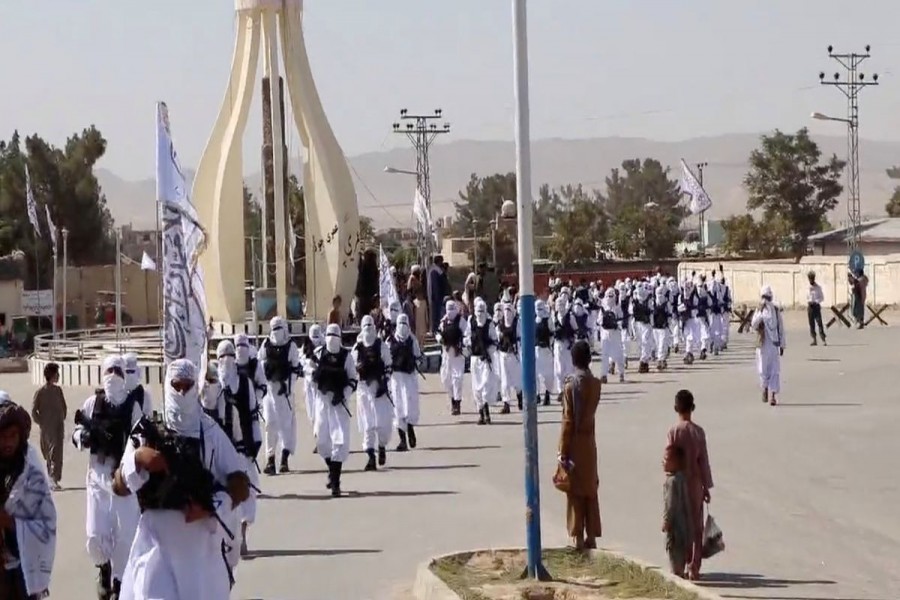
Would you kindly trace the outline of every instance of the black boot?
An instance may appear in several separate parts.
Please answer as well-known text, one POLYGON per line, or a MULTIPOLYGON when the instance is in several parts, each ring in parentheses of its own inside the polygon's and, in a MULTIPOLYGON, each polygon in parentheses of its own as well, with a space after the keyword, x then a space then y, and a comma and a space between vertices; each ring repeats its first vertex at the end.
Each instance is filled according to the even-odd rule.
POLYGON ((483 408, 484 412, 485 424, 491 424, 491 418, 490 414, 489 405, 485 404, 483 408))
POLYGON ((332 472, 332 482, 331 493, 332 497, 340 497, 341 495, 340 483, 342 467, 342 462, 333 461, 331 466, 332 472))
POLYGON ((456 416, 460 415, 461 411, 461 402, 454 399, 451 399, 451 415, 456 416))
POLYGON ((378 465, 383 467, 386 463, 386 450, 384 446, 379 446, 378 451, 378 465))
POLYGON ((313 454, 317 454, 318 452, 318 450, 317 445, 313 447, 312 452, 313 454))
POLYGON ((518 410, 522 411, 523 409, 523 393, 522 391, 518 391, 516 395, 517 395, 517 400, 518 410))
POLYGON ((543 406, 549 406, 551 402, 550 399, 550 393, 549 391, 545 391, 543 402, 543 406))
POLYGON ((108 562, 98 566, 97 589, 97 594, 98 600, 110 600, 112 592, 112 585, 111 564, 108 562))
POLYGON ((326 458, 325 461, 328 471, 328 477, 326 487, 326 489, 331 489, 333 484, 333 469, 332 465, 333 463, 330 458, 326 458))
POLYGON ((366 465, 364 471, 377 471, 376 460, 376 455, 374 449, 367 449, 366 452, 368 456, 368 460, 366 465))
POLYGON ((407 444, 407 433, 402 429, 398 427, 398 434, 400 438, 400 442, 395 450, 398 452, 406 452, 409 448, 407 444))
POLYGON ((263 471, 264 474, 269 475, 275 475, 276 471, 275 460, 274 456, 270 456, 272 457, 268 457, 266 465, 263 471))
POLYGON ((479 411, 479 418, 477 422, 478 425, 482 425, 486 424, 486 419, 485 414, 487 406, 488 405, 483 405, 479 411))
POLYGON ((117 579, 113 579, 112 586, 112 593, 109 600, 118 600, 121 592, 121 581, 117 579))
POLYGON ((413 424, 407 424, 407 434, 409 442, 409 448, 416 448, 417 444, 417 440, 413 424))
POLYGON ((510 414, 511 411, 509 403, 505 402, 504 402, 502 408, 500 412, 502 414, 510 414))
POLYGON ((280 470, 279 468, 280 473, 288 473, 289 471, 288 457, 290 456, 290 452, 283 449, 281 457, 280 470))

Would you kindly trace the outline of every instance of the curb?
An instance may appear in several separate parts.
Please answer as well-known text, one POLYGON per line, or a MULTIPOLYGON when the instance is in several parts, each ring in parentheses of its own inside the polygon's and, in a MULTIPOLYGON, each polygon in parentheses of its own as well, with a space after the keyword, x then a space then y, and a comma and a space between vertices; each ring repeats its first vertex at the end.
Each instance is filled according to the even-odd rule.
MULTIPOLYGON (((430 567, 435 561, 464 553, 472 553, 506 551, 524 551, 524 548, 489 548, 454 552, 441 555, 419 564, 413 589, 413 596, 418 600, 460 600, 460 596, 453 591, 436 575, 432 572, 430 567)), ((723 600, 719 595, 676 576, 655 565, 632 557, 618 551, 601 548, 590 552, 592 557, 601 553, 631 562, 644 569, 658 573, 667 581, 685 590, 695 594, 703 600, 723 600)))

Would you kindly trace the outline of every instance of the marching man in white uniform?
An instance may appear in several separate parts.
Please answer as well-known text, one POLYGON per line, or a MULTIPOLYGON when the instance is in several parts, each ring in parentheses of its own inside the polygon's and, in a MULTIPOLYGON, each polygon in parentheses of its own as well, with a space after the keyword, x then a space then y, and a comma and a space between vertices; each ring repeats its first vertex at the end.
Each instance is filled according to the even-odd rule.
POLYGON ((364 471, 376 471, 376 448, 378 465, 384 466, 386 462, 386 446, 390 441, 393 429, 393 408, 389 393, 389 370, 392 364, 389 345, 380 339, 372 316, 366 314, 361 321, 361 332, 352 353, 354 363, 357 369, 358 385, 356 392, 357 400, 357 422, 359 430, 363 437, 363 448, 369 458, 364 471))
POLYGON ((772 289, 766 285, 761 288, 761 303, 751 319, 751 326, 757 333, 757 367, 759 375, 763 402, 768 402, 774 407, 777 403, 777 396, 780 392, 781 357, 786 347, 782 311, 773 301, 772 289))
POLYGON ((606 382, 611 362, 618 371, 620 383, 625 381, 625 363, 622 339, 623 335, 622 324, 623 314, 616 297, 616 290, 608 287, 601 302, 599 314, 601 357, 601 381, 606 382))
POLYGON ((319 456, 323 458, 329 471, 327 488, 331 490, 332 497, 341 497, 340 480, 343 466, 350 454, 350 420, 351 414, 347 405, 350 396, 357 387, 357 370, 350 351, 342 346, 342 334, 340 326, 336 324, 329 324, 326 329, 324 345, 316 350, 317 363, 313 376, 317 398, 316 406, 317 410, 314 429, 317 443, 319 456))
POLYGON ((265 446, 267 461, 264 471, 267 475, 275 475, 275 459, 278 442, 282 449, 279 471, 283 473, 289 472, 288 458, 296 451, 296 416, 294 394, 296 380, 300 372, 300 351, 289 335, 286 322, 280 317, 274 317, 270 322, 270 334, 259 351, 258 360, 262 363, 267 383, 267 391, 263 404, 263 411, 265 446))
POLYGON ((405 313, 397 316, 395 331, 388 341, 392 361, 391 368, 391 385, 394 404, 395 423, 400 440, 396 450, 402 452, 417 446, 415 428, 419 419, 419 364, 423 357, 416 338, 411 334, 409 318, 405 313))
POLYGON ((451 398, 451 415, 459 415, 461 411, 463 377, 465 370, 465 358, 462 351, 467 328, 467 321, 461 317, 456 301, 448 300, 445 306, 445 314, 438 326, 437 339, 442 346, 442 357, 440 371, 441 381, 444 388, 451 398))
POLYGON ((245 469, 246 465, 221 427, 201 409, 197 369, 190 360, 180 359, 169 364, 164 387, 164 428, 146 418, 135 431, 136 444, 129 443, 120 467, 115 476, 115 491, 119 496, 139 501, 142 513, 122 583, 121 600, 228 600, 233 579, 222 546, 224 524, 233 521, 233 513, 249 495, 249 483, 245 469), (214 492, 208 508, 195 499, 177 507, 168 503, 184 497, 178 487, 184 484, 179 478, 171 483, 172 472, 184 467, 189 459, 226 491, 214 492), (175 466, 166 458, 167 446, 156 447, 157 436, 182 449, 178 456, 184 464, 175 466))
POLYGON ((481 298, 477 298, 474 304, 474 314, 469 319, 465 341, 466 352, 472 357, 470 366, 473 398, 475 406, 479 413, 478 425, 491 424, 489 404, 494 401, 499 383, 499 379, 494 367, 498 361, 497 352, 498 337, 494 325, 489 318, 487 305, 481 298))
POLYGON ((504 303, 501 309, 502 313, 501 320, 497 325, 500 380, 500 389, 503 405, 501 413, 506 414, 510 413, 511 391, 516 394, 518 409, 522 411, 522 393, 521 366, 519 360, 519 345, 521 337, 521 325, 517 314, 512 304, 504 303))
POLYGON ((543 393, 543 406, 550 406, 550 395, 555 386, 554 373, 553 335, 554 331, 553 322, 546 302, 542 300, 536 300, 536 331, 535 335, 536 343, 535 358, 537 382, 536 389, 539 395, 543 393))
POLYGON ((132 395, 135 396, 134 400, 138 402, 146 414, 152 414, 152 402, 150 393, 142 384, 139 364, 137 355, 133 353, 128 353, 122 356, 126 367, 124 371, 127 397, 130 401, 132 395))
POLYGON ((99 600, 114 598, 120 588, 139 517, 139 507, 135 497, 118 497, 113 492, 113 474, 118 467, 126 450, 132 429, 149 408, 140 406, 144 396, 134 395, 129 401, 125 378, 125 362, 120 355, 112 355, 105 358, 101 366, 103 387, 87 399, 75 416, 75 427, 72 439, 77 449, 89 451, 90 456, 86 482, 87 512, 86 518, 87 552, 99 570, 97 591, 99 600))

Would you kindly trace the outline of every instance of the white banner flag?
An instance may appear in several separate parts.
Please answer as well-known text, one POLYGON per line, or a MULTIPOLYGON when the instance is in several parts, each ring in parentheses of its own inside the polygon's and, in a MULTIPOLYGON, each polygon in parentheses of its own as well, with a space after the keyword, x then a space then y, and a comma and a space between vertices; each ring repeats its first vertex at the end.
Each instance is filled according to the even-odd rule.
POLYGON ((390 316, 389 306, 395 302, 399 303, 399 298, 391 268, 390 263, 382 247, 379 245, 379 292, 380 306, 383 314, 386 318, 390 316))
POLYGON ((33 227, 38 238, 42 237, 38 220, 36 204, 31 183, 30 174, 27 163, 25 165, 26 195, 26 203, 28 218, 33 227))
POLYGON ((680 184, 682 193, 691 196, 688 207, 691 214, 699 214, 709 209, 712 205, 711 199, 692 172, 684 160, 681 160, 682 171, 682 175, 680 184))
POLYGON ((154 271, 158 268, 155 262, 144 250, 142 257, 141 264, 141 270, 148 271, 154 271))
POLYGON ((431 213, 426 200, 420 189, 416 187, 413 208, 413 213, 420 230, 426 236, 431 236, 434 244, 437 245, 437 241, 436 230, 433 222, 431 213))
POLYGON ((45 210, 47 222, 50 233, 52 243, 53 251, 54 256, 56 256, 58 251, 57 240, 57 235, 55 226, 50 215, 49 206, 45 204, 45 210))
POLYGON ((186 180, 180 166, 171 136, 167 105, 159 101, 157 108, 157 200, 162 213, 163 235, 163 250, 162 267, 164 312, 164 348, 166 364, 177 359, 186 358, 194 362, 203 374, 206 364, 206 345, 207 341, 206 304, 202 273, 196 259, 206 246, 206 233, 198 220, 196 211, 190 200, 186 180))

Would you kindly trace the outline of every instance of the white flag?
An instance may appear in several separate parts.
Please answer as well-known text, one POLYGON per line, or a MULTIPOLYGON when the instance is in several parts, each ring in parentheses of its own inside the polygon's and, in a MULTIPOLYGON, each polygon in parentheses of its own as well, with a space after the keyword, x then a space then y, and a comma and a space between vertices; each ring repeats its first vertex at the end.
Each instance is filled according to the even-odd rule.
POLYGON ((181 169, 171 136, 167 106, 161 101, 157 105, 157 200, 162 213, 163 235, 162 246, 163 250, 162 267, 164 314, 164 348, 166 364, 183 357, 194 362, 203 374, 206 367, 206 343, 207 337, 206 304, 202 273, 196 259, 206 246, 206 233, 198 220, 196 211, 190 200, 186 180, 181 169))
POLYGON ((420 231, 425 235, 431 236, 435 244, 437 244, 436 230, 433 222, 431 213, 426 200, 418 186, 415 191, 415 195, 413 208, 413 212, 420 231))
POLYGON ((288 210, 288 225, 289 245, 289 251, 292 273, 293 271, 293 267, 295 260, 295 256, 297 237, 293 225, 292 218, 288 210))
POLYGON ((391 265, 383 249, 380 244, 379 249, 379 290, 380 306, 385 317, 390 317, 390 305, 395 302, 399 303, 399 296, 395 284, 394 278, 391 272, 391 265))
POLYGON ((158 268, 155 262, 144 250, 142 257, 141 264, 141 270, 148 271, 154 271, 158 268))
POLYGON ((26 202, 28 218, 33 227, 38 238, 42 238, 37 213, 36 202, 34 196, 30 178, 30 173, 26 162, 25 168, 26 190, 26 202))
POLYGON ((712 205, 712 201, 684 160, 681 160, 682 171, 682 175, 680 184, 682 193, 690 196, 689 207, 690 214, 699 214, 709 209, 712 205))
POLYGON ((50 233, 52 244, 54 256, 56 256, 58 251, 57 240, 57 234, 55 226, 50 215, 49 206, 45 204, 45 210, 47 222, 50 233))

